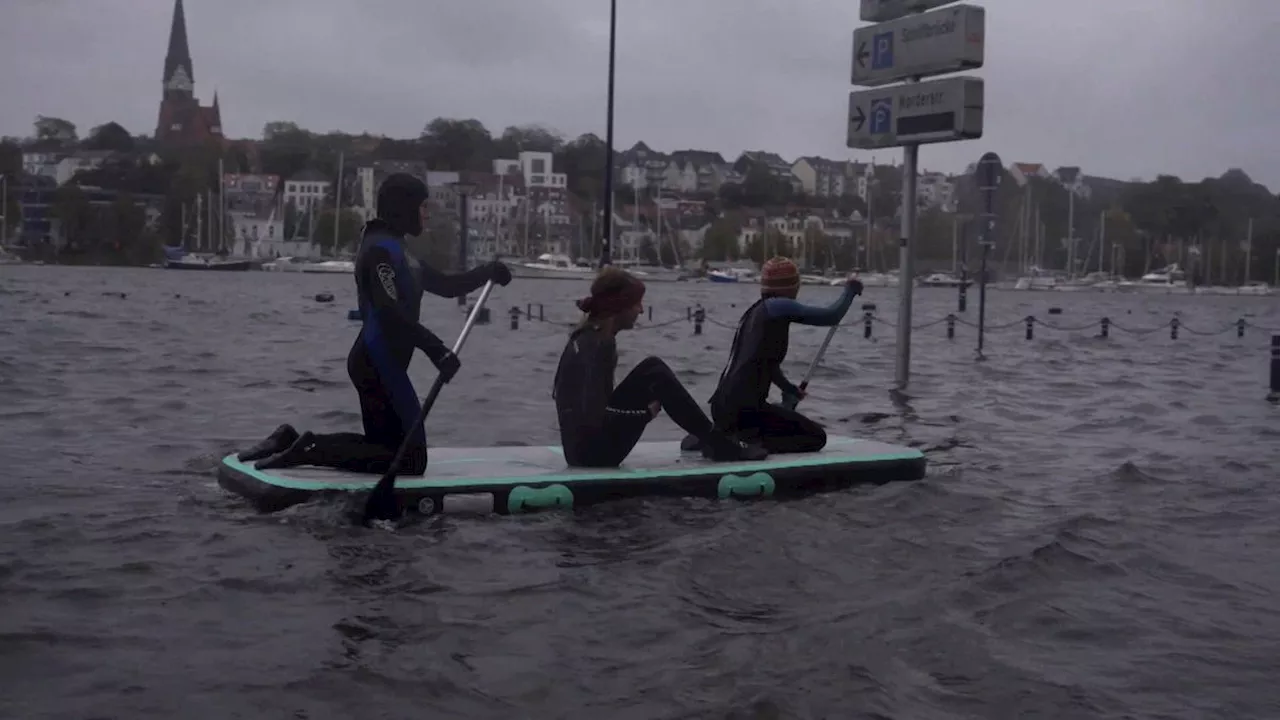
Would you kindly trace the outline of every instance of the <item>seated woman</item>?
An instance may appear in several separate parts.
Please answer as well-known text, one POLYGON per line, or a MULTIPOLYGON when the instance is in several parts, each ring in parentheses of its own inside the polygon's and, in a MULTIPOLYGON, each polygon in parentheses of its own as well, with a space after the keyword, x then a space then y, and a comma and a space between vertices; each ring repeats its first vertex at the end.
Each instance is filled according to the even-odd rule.
POLYGON ((723 462, 761 460, 768 456, 763 449, 743 443, 713 428, 713 424, 665 363, 657 357, 646 357, 615 388, 613 379, 617 364, 616 333, 632 328, 643 310, 644 283, 619 268, 605 267, 591 285, 590 296, 576 303, 586 316, 570 336, 557 369, 553 392, 559 421, 563 452, 570 467, 618 467, 639 441, 648 423, 665 407, 671 418, 684 430, 699 439, 704 457, 723 462))

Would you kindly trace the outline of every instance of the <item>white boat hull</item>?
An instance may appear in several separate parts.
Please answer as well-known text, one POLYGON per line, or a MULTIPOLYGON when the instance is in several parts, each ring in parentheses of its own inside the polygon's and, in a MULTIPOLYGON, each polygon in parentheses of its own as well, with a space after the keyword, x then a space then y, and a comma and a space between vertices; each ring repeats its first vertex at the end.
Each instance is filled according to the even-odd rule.
MULTIPOLYGON (((892 274, 871 272, 864 274, 857 275, 859 281, 863 284, 864 288, 895 288, 899 286, 899 276, 892 274)), ((846 279, 842 277, 829 280, 828 283, 831 286, 842 286, 846 283, 846 279)))
POLYGON ((1125 292, 1152 294, 1192 294, 1192 289, 1186 285, 1156 284, 1137 282, 1122 282, 1117 285, 1117 290, 1125 292))
POLYGON ((1204 295, 1245 296, 1268 296, 1274 293, 1274 290, 1265 284, 1256 284, 1254 285, 1240 286, 1236 287, 1232 286, 1200 286, 1195 288, 1194 293, 1204 295))
POLYGON ((354 273, 355 265, 353 261, 326 261, 318 263, 309 263, 301 266, 300 271, 304 273, 321 274, 350 274, 354 273))
POLYGON ((572 280, 584 280, 589 281, 595 278, 597 271, 590 268, 554 268, 540 267, 517 263, 508 265, 513 277, 529 279, 572 280))

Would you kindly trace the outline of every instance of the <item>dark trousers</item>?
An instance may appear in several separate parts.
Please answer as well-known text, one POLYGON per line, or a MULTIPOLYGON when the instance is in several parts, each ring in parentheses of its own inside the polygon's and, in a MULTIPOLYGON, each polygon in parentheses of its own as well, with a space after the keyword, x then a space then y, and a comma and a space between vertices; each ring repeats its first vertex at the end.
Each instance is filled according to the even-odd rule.
MULTIPOLYGON (((712 430, 712 423, 666 363, 659 358, 650 356, 641 361, 614 389, 608 405, 623 410, 647 410, 650 403, 657 401, 677 425, 692 435, 703 438, 712 430)), ((578 467, 618 467, 639 441, 652 416, 647 413, 638 415, 607 413, 601 428, 580 430, 580 435, 564 443, 567 464, 578 467)))
POLYGON ((717 428, 738 436, 742 439, 758 442, 769 453, 776 454, 817 452, 825 447, 827 435, 822 426, 796 411, 771 403, 765 403, 762 407, 741 409, 735 412, 713 406, 712 413, 717 428))
POLYGON ((338 433, 317 435, 307 464, 355 472, 381 475, 389 469, 395 454, 406 435, 412 434, 412 439, 398 470, 401 475, 424 475, 427 465, 427 447, 423 426, 412 427, 420 408, 418 399, 407 374, 391 367, 377 367, 389 363, 376 363, 364 347, 357 344, 348 357, 348 372, 359 398, 364 433, 338 433))

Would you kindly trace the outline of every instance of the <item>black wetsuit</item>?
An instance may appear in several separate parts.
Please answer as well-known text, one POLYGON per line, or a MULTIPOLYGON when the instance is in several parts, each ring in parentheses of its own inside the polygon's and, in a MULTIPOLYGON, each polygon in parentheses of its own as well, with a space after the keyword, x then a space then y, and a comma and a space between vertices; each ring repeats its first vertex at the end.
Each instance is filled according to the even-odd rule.
POLYGON ((419 322, 423 291, 444 297, 460 297, 491 280, 504 285, 512 279, 507 268, 495 261, 458 275, 443 275, 406 253, 402 237, 422 234, 421 216, 429 191, 420 178, 399 173, 389 176, 378 190, 378 217, 366 225, 356 257, 354 273, 362 327, 348 355, 347 370, 359 397, 364 433, 299 434, 288 424, 240 456, 242 461, 261 458, 255 465, 261 469, 314 465, 372 474, 386 473, 403 439, 412 438, 398 471, 403 474, 424 474, 427 458, 425 431, 417 419, 421 407, 407 371, 415 348, 423 350, 447 381, 459 369, 459 361, 438 337, 419 322))
MULTIPOLYGON (((492 264, 457 275, 444 275, 419 262, 405 251, 402 240, 379 220, 367 225, 357 257, 355 273, 362 327, 348 354, 347 371, 359 397, 364 433, 301 434, 286 448, 256 464, 260 469, 308 465, 334 468, 360 473, 385 474, 406 434, 412 438, 397 472, 406 475, 423 475, 427 466, 427 444, 423 425, 415 423, 420 410, 419 400, 407 372, 415 348, 422 350, 437 366, 452 352, 436 335, 419 323, 423 291, 447 298, 461 296, 483 285, 495 273, 492 264)), ((258 447, 263 449, 289 440, 293 430, 285 425, 258 447)), ((257 448, 248 457, 262 454, 257 448)))
POLYGON ((828 307, 806 306, 790 298, 774 297, 762 298, 745 311, 734 336, 729 359, 711 399, 711 414, 717 428, 750 440, 758 440, 769 453, 814 452, 823 449, 827 440, 826 433, 820 425, 794 410, 767 401, 770 386, 775 385, 786 395, 799 397, 800 390, 786 378, 781 367, 789 348, 790 323, 824 326, 837 325, 848 310, 857 291, 847 285, 840 298, 828 307))
POLYGON ((749 450, 713 431, 712 423, 662 359, 650 356, 644 359, 615 387, 613 383, 618 357, 614 337, 592 324, 573 331, 562 354, 555 378, 553 393, 559 422, 562 447, 567 465, 581 467, 615 467, 621 464, 638 442, 652 417, 649 404, 657 400, 675 423, 693 436, 703 439, 709 450, 703 453, 714 459, 738 459, 749 450))
POLYGON ((403 241, 375 221, 367 228, 356 260, 355 277, 363 325, 348 354, 347 371, 359 395, 364 434, 345 433, 317 436, 317 450, 323 449, 324 457, 310 463, 369 473, 383 474, 407 433, 413 436, 400 469, 401 474, 423 474, 427 464, 425 431, 421 424, 414 425, 421 405, 407 371, 415 348, 422 350, 434 364, 451 351, 441 339, 419 322, 423 292, 452 299, 478 289, 490 278, 491 271, 486 265, 458 275, 445 275, 420 262, 404 249, 403 241))

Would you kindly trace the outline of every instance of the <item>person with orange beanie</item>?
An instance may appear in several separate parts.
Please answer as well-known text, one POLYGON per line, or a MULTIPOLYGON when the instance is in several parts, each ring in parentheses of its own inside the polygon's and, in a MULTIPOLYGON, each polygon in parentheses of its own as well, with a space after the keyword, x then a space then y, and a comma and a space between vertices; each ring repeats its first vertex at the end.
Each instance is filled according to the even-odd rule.
MULTIPOLYGON (((814 326, 832 326, 840 323, 863 286, 852 274, 848 278, 841 296, 826 307, 806 305, 796 301, 800 286, 800 273, 795 263, 786 257, 774 257, 764 263, 760 274, 761 298, 744 312, 734 336, 728 361, 710 401, 712 417, 716 427, 743 440, 758 441, 769 453, 799 453, 820 451, 828 440, 822 426, 791 408, 805 393, 785 377, 781 365, 788 353, 790 324, 795 323, 814 326), (784 404, 769 403, 767 399, 771 385, 776 385, 783 394, 784 404)), ((698 448, 697 439, 686 436, 681 449, 690 450, 698 448)))

